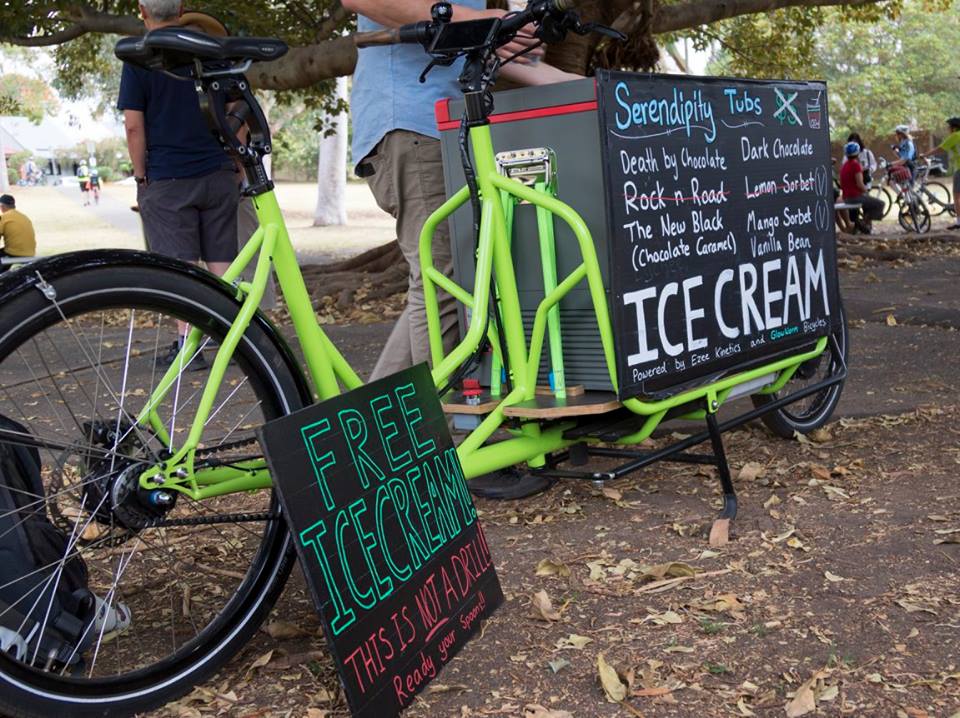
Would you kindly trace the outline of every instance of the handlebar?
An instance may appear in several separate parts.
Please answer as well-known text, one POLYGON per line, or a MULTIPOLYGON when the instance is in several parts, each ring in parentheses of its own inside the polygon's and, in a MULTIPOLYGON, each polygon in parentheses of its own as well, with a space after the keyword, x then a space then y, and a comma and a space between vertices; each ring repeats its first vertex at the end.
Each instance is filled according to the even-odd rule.
MULTIPOLYGON (((621 39, 625 39, 620 33, 597 25, 581 25, 574 9, 576 4, 575 0, 531 0, 524 10, 507 14, 500 18, 489 44, 495 48, 506 44, 524 27, 532 23, 542 29, 545 21, 552 21, 563 34, 569 29, 581 34, 596 31, 612 34, 621 39)), ((354 42, 358 48, 397 44, 419 43, 428 49, 444 27, 452 21, 451 5, 442 2, 435 4, 432 11, 433 19, 405 25, 395 28, 354 34, 354 42)), ((554 36, 549 38, 553 43, 563 38, 554 36)), ((543 40, 549 39, 541 37, 538 29, 538 37, 543 40)))

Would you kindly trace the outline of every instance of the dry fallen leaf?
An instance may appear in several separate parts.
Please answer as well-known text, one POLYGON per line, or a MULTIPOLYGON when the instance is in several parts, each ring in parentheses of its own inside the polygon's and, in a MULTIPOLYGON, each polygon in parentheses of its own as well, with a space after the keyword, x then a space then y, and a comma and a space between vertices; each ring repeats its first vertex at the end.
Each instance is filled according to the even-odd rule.
POLYGON ((622 703, 626 696, 627 689, 614 668, 608 664, 602 653, 597 656, 597 665, 599 677, 605 694, 608 701, 614 703, 622 703))
POLYGON ((571 570, 566 564, 558 560, 548 558, 542 560, 537 564, 535 574, 540 577, 552 576, 567 577, 571 576, 571 570))
POLYGON ((817 680, 823 676, 823 672, 818 672, 800 686, 795 693, 793 699, 786 705, 785 710, 787 718, 798 718, 816 710, 816 701, 814 690, 817 680))
POLYGON ((715 520, 712 526, 709 537, 709 546, 716 548, 724 546, 729 543, 729 537, 730 519, 723 518, 715 520))
POLYGON ((897 326, 897 320, 893 314, 888 314, 886 318, 886 322, 887 326, 897 326))
POLYGON ((585 646, 593 641, 591 638, 576 634, 570 634, 569 636, 559 639, 555 644, 558 649, 564 649, 571 648, 577 650, 582 650, 585 646))
POLYGON ((536 617, 549 622, 561 620, 561 615, 553 606, 552 602, 544 589, 532 596, 531 602, 536 617))
POLYGON ((283 640, 295 638, 305 634, 304 630, 299 626, 292 623, 277 620, 268 622, 263 630, 272 638, 279 640, 283 640))
POLYGON ((623 499, 622 492, 614 488, 605 486, 601 489, 602 495, 614 501, 619 501, 623 499))
POLYGON ((523 718, 573 718, 573 714, 565 710, 557 710, 549 709, 537 704, 531 704, 524 707, 523 718))
POLYGON ((697 573, 696 569, 684 563, 678 562, 671 562, 669 563, 661 564, 648 567, 643 567, 641 579, 646 580, 661 580, 665 578, 694 577, 697 573))
POLYGON ((764 473, 764 469, 763 465, 756 462, 748 462, 741 468, 737 478, 738 481, 752 481, 760 477, 764 473))
POLYGON ((255 660, 247 669, 244 676, 244 680, 249 681, 256 669, 261 668, 269 664, 272 659, 274 651, 270 650, 255 660))

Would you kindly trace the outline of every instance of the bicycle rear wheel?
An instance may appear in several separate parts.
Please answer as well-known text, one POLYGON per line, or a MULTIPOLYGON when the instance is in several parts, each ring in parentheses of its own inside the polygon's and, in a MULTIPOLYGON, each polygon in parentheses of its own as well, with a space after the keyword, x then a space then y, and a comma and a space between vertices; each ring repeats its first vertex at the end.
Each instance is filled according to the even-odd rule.
POLYGON ((868 195, 877 199, 883 202, 883 213, 881 219, 886 217, 888 215, 893 204, 893 199, 891 193, 884 187, 880 185, 874 185, 868 191, 868 195))
POLYGON ((945 213, 956 214, 953 205, 951 195, 946 185, 938 181, 930 181, 924 184, 924 188, 930 200, 930 211, 933 216, 938 216, 945 213))
MULTIPOLYGON (((793 438, 796 433, 806 434, 826 424, 840 400, 844 382, 840 382, 780 409, 769 412, 761 417, 764 424, 776 434, 784 438, 793 438)), ((833 333, 832 340, 821 355, 800 365, 780 394, 755 394, 751 396, 754 406, 758 408, 774 401, 780 396, 801 390, 807 386, 812 386, 828 377, 846 364, 848 353, 848 331, 844 311, 840 311, 840 328, 833 333)))
MULTIPOLYGON (((185 693, 227 661, 253 634, 278 596, 294 561, 288 533, 271 488, 196 502, 171 490, 176 500, 158 512, 147 509, 136 478, 186 437, 208 373, 195 358, 178 371, 176 384, 159 407, 172 446, 134 420, 163 374, 163 355, 176 335, 175 318, 201 330, 208 354, 225 335, 241 306, 222 283, 194 268, 139 253, 88 253, 39 263, 0 284, 0 411, 26 426, 40 447, 44 493, 31 503, 70 537, 62 560, 77 555, 87 564, 90 590, 114 610, 132 615, 131 625, 114 637, 105 626, 88 625, 89 643, 69 665, 0 654, 0 713, 15 715, 125 715, 153 708, 185 693)), ((264 421, 300 408, 305 398, 302 379, 266 321, 257 319, 243 335, 213 407, 197 458, 197 466, 255 460, 262 454, 254 429, 264 421)), ((54 566, 41 568, 56 581, 54 566)))

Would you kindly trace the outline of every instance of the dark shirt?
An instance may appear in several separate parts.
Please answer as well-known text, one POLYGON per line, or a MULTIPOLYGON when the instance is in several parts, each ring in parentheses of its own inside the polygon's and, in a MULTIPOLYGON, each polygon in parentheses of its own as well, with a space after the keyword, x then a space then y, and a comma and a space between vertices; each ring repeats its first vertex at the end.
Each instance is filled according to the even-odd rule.
POLYGON ((124 63, 117 106, 119 110, 143 111, 145 120, 147 153, 147 178, 152 181, 175 178, 180 179, 202 176, 224 168, 231 168, 233 164, 211 132, 201 109, 193 81, 179 81, 159 71, 154 72, 124 63))
POLYGON ((848 159, 842 166, 840 172, 840 182, 842 193, 844 199, 853 199, 857 198, 863 194, 857 183, 856 178, 857 173, 862 173, 863 169, 858 160, 854 159, 848 159))

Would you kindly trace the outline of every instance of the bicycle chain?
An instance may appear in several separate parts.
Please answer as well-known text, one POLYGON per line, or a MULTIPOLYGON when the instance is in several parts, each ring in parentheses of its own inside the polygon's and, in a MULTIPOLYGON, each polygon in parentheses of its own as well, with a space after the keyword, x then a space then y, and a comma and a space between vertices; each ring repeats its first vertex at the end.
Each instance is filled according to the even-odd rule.
POLYGON ((209 525, 219 523, 236 523, 270 521, 280 519, 282 514, 275 512, 259 512, 261 513, 235 514, 224 514, 178 519, 160 519, 149 522, 145 522, 141 525, 132 528, 139 530, 154 528, 162 528, 178 526, 190 526, 209 525))

